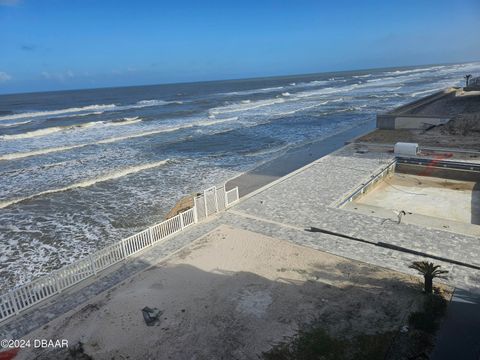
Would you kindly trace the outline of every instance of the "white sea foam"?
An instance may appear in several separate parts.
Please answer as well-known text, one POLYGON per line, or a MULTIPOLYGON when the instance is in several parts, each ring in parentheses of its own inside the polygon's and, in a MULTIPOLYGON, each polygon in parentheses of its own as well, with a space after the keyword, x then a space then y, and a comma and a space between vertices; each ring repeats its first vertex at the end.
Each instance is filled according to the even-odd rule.
POLYGON ((380 78, 372 79, 367 80, 368 83, 371 83, 382 82, 386 80, 398 80, 394 77, 390 77, 392 76, 388 77, 384 77, 380 78))
POLYGON ((82 124, 77 125, 65 126, 52 127, 40 129, 18 134, 4 135, 0 136, 0 140, 12 140, 25 139, 43 136, 49 135, 56 132, 67 131, 75 129, 83 129, 102 124, 104 123, 100 121, 98 122, 90 122, 82 124))
MULTIPOLYGON (((130 105, 122 106, 122 108, 134 108, 149 107, 154 106, 165 105, 173 103, 175 102, 173 102, 168 101, 153 99, 149 100, 143 100, 139 101, 134 105, 130 105)), ((181 102, 176 102, 174 103, 180 103, 181 105, 181 102)))
POLYGON ((285 87, 281 86, 277 86, 279 87, 272 87, 255 89, 239 91, 230 92, 219 94, 222 95, 228 96, 233 95, 247 95, 263 93, 273 92, 282 90, 285 87))
POLYGON ((115 120, 108 122, 109 125, 114 126, 118 126, 129 125, 140 122, 143 120, 139 117, 137 116, 135 117, 126 117, 122 119, 118 120, 115 120))
POLYGON ((235 121, 239 119, 237 118, 239 117, 236 116, 232 117, 220 119, 209 121, 204 121, 195 123, 192 125, 199 126, 209 126, 227 122, 235 121))
POLYGON ((275 113, 272 115, 277 116, 291 115, 296 113, 302 111, 317 107, 323 105, 320 103, 318 104, 311 105, 309 106, 303 107, 296 109, 288 111, 275 113))
POLYGON ((298 84, 298 86, 303 87, 314 87, 328 84, 332 82, 332 80, 312 80, 314 81, 307 82, 303 82, 298 84))
POLYGON ((209 126, 221 123, 238 120, 238 117, 230 117, 221 119, 206 121, 201 121, 193 122, 188 124, 155 130, 131 134, 123 136, 104 139, 94 142, 74 145, 46 148, 24 152, 19 152, 0 155, 0 160, 15 160, 33 156, 35 156, 81 148, 94 145, 106 144, 143 137, 158 134, 165 133, 188 128, 191 128, 195 126, 209 126))
POLYGON ((438 91, 442 88, 438 88, 436 89, 432 89, 421 91, 415 92, 411 94, 411 97, 417 97, 419 95, 430 93, 432 93, 436 91, 438 91))
POLYGON ((17 122, 6 124, 0 124, 0 127, 12 127, 21 125, 31 123, 31 120, 26 120, 28 121, 17 122))
POLYGON ((4 208, 14 204, 35 198, 45 195, 62 192, 78 188, 83 188, 91 186, 98 183, 116 179, 135 173, 164 165, 170 160, 168 159, 161 161, 150 163, 140 165, 126 168, 113 172, 102 175, 102 176, 91 179, 89 179, 60 188, 47 190, 42 192, 37 193, 26 197, 13 199, 0 202, 0 208, 4 208))
POLYGON ((65 151, 77 148, 80 148, 91 145, 90 143, 88 144, 84 144, 65 146, 46 148, 24 152, 18 152, 6 154, 0 156, 0 160, 5 160, 3 161, 11 160, 15 160, 24 158, 28 157, 42 155, 57 152, 65 151))
POLYGON ((272 154, 277 153, 286 149, 290 147, 292 145, 288 144, 286 145, 284 145, 276 147, 264 149, 253 151, 249 153, 244 154, 244 156, 251 157, 259 156, 263 156, 272 154))
POLYGON ((75 114, 69 115, 66 117, 81 117, 93 115, 100 115, 104 113, 104 111, 96 111, 92 112, 90 112, 75 114))
POLYGON ((371 87, 378 86, 380 87, 386 85, 398 84, 402 84, 419 78, 419 74, 407 74, 409 75, 405 75, 394 77, 391 76, 367 80, 367 82, 363 84, 361 84, 361 87, 371 87))
POLYGON ((330 103, 332 103, 341 102, 345 100, 342 98, 337 98, 339 99, 328 100, 310 105, 302 107, 289 111, 281 112, 272 114, 275 116, 291 115, 299 112, 326 105, 330 103))
POLYGON ((109 138, 98 141, 89 145, 106 144, 127 140, 153 135, 163 133, 170 132, 186 128, 189 128, 194 126, 194 124, 189 124, 187 125, 179 126, 161 129, 162 130, 155 130, 144 132, 117 137, 109 138))
POLYGON ((285 99, 281 98, 274 98, 270 99, 254 101, 246 100, 241 102, 228 105, 220 107, 213 108, 209 110, 209 113, 215 115, 226 113, 229 113, 242 111, 246 111, 258 108, 272 105, 285 102, 285 99))
POLYGON ((110 126, 121 126, 134 124, 143 121, 139 116, 135 117, 127 117, 119 120, 90 122, 76 125, 64 126, 52 127, 35 130, 23 133, 7 135, 1 135, 0 140, 12 140, 25 139, 44 136, 59 132, 65 131, 69 131, 78 129, 81 130, 95 126, 101 125, 110 126))
POLYGON ((28 112, 8 115, 0 117, 0 121, 30 118, 45 117, 50 117, 62 115, 66 115, 75 113, 84 112, 112 110, 116 108, 116 104, 106 104, 102 105, 91 105, 83 107, 78 107, 48 111, 44 111, 28 112))
POLYGON ((106 111, 119 111, 147 107, 160 106, 175 103, 182 103, 178 101, 168 101, 152 99, 153 100, 141 100, 134 104, 128 105, 105 104, 99 105, 90 105, 82 107, 77 107, 46 111, 40 111, 20 113, 3 116, 0 117, 0 121, 33 118, 69 117, 76 116, 83 116, 95 114, 100 114, 106 111))
POLYGON ((311 91, 307 91, 294 94, 295 97, 302 98, 316 96, 323 95, 327 95, 342 92, 347 92, 352 90, 358 87, 360 85, 356 84, 340 87, 329 87, 311 91))
POLYGON ((366 74, 364 75, 358 75, 352 77, 354 78, 367 78, 372 76, 372 74, 366 74))
POLYGON ((422 68, 406 70, 399 70, 388 72, 387 72, 384 74, 391 75, 396 75, 411 74, 416 73, 429 72, 435 70, 439 70, 445 68, 445 66, 432 66, 434 67, 422 68))
POLYGON ((196 126, 208 126, 220 123, 226 122, 233 121, 238 119, 238 117, 229 117, 231 118, 220 119, 208 121, 200 121, 182 125, 166 128, 159 130, 155 130, 133 134, 101 140, 94 143, 91 145, 100 144, 106 144, 126 140, 158 134, 163 133, 172 132, 178 130, 189 128, 196 126))
POLYGON ((385 98, 396 97, 401 96, 397 93, 387 93, 384 95, 372 94, 368 94, 367 97, 370 98, 385 98))
POLYGON ((45 128, 19 134, 5 135, 0 136, 0 140, 13 140, 30 138, 34 137, 43 136, 60 131, 64 130, 63 127, 52 127, 50 128, 45 128))

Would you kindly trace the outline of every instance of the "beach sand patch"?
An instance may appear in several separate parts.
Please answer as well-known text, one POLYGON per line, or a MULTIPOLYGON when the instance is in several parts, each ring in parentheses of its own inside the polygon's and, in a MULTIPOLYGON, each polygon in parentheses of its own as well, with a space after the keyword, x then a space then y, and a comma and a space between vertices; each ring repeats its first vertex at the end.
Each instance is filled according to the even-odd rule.
MULTIPOLYGON (((421 297, 417 278, 381 268, 350 260, 255 233, 227 226, 220 226, 184 250, 140 273, 113 289, 100 295, 73 311, 51 322, 48 326, 29 334, 27 338, 68 339, 70 345, 82 343, 84 352, 94 359, 128 358, 133 359, 218 359, 222 358, 251 359, 270 349, 275 344, 296 333, 300 327, 313 319, 320 321, 332 336, 346 337, 398 330, 403 325, 408 314, 417 307, 421 297), (146 326, 141 311, 145 306, 161 310, 158 326, 146 326)), ((53 359, 57 355, 51 351, 21 351, 19 359, 53 359)))

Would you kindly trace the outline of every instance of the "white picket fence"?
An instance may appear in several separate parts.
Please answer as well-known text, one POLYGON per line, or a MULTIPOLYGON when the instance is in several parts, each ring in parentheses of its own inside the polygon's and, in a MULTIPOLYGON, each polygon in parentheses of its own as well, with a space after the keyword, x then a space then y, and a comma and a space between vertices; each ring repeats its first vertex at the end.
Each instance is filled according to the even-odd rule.
POLYGON ((0 322, 25 310, 42 301, 47 299, 76 284, 86 279, 96 275, 100 272, 157 243, 175 234, 215 213, 221 211, 235 203, 239 200, 238 187, 227 191, 224 187, 215 187, 205 190, 203 194, 194 198, 194 207, 171 218, 129 237, 95 252, 88 256, 63 267, 0 296, 0 322))

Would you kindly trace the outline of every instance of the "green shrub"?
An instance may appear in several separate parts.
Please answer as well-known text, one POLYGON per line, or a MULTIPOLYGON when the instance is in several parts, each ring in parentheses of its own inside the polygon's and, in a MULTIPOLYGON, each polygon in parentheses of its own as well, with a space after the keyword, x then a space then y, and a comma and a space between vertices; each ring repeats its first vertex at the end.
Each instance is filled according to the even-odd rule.
POLYGON ((436 295, 430 295, 425 298, 422 311, 415 312, 410 314, 409 319, 409 324, 415 329, 424 331, 431 334, 435 333, 438 328, 440 320, 444 315, 446 311, 447 306, 447 302, 443 297, 436 295))
POLYGON ((345 342, 331 337, 323 329, 316 327, 312 327, 308 329, 300 331, 290 342, 278 344, 269 351, 263 354, 264 359, 271 360, 334 360, 346 358, 344 354, 346 346, 345 342))
POLYGON ((435 317, 440 318, 444 316, 446 312, 447 308, 447 301, 442 296, 438 295, 432 295, 427 297, 426 298, 424 304, 424 311, 428 312, 427 311, 432 313, 435 317))
POLYGON ((393 332, 388 332, 369 335, 360 335, 350 340, 346 339, 337 339, 332 337, 325 331, 317 326, 312 326, 307 329, 301 331, 288 342, 281 343, 275 346, 269 351, 262 354, 264 359, 269 360, 373 360, 383 360, 392 340, 393 332))
POLYGON ((360 335, 355 338, 354 355, 352 358, 356 360, 383 360, 386 354, 394 336, 393 332, 384 332, 386 333, 381 333, 369 335, 360 335))
POLYGON ((415 312, 410 314, 409 319, 409 325, 416 329, 424 331, 428 333, 433 333, 437 330, 437 325, 434 316, 430 313, 426 313, 422 311, 420 312, 415 312))

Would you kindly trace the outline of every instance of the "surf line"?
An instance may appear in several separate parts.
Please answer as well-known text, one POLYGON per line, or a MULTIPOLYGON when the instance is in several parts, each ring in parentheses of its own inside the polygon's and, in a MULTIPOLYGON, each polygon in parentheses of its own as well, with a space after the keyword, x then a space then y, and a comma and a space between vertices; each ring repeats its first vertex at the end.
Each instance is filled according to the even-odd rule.
POLYGON ((234 121, 238 119, 238 117, 232 117, 228 118, 215 120, 209 120, 202 122, 196 122, 188 124, 159 130, 155 130, 117 137, 109 138, 94 142, 74 145, 46 148, 25 152, 20 152, 5 154, 0 156, 0 160, 14 160, 34 156, 70 150, 84 147, 104 144, 108 144, 120 141, 152 135, 163 133, 172 132, 177 130, 189 128, 197 126, 208 126, 230 121, 234 121))
POLYGON ((70 185, 62 188, 52 189, 41 192, 28 196, 22 198, 18 198, 0 202, 0 209, 7 207, 11 205, 42 196, 66 191, 79 188, 83 188, 91 186, 95 184, 112 180, 116 179, 145 170, 146 170, 161 166, 168 163, 169 159, 160 161, 131 167, 122 169, 116 172, 108 173, 96 178, 86 180, 76 183, 70 185))

